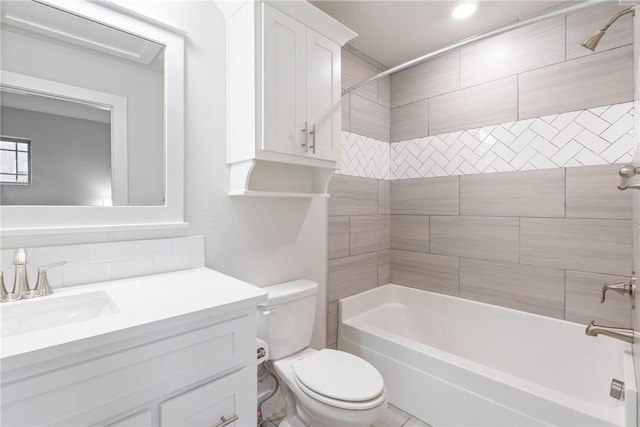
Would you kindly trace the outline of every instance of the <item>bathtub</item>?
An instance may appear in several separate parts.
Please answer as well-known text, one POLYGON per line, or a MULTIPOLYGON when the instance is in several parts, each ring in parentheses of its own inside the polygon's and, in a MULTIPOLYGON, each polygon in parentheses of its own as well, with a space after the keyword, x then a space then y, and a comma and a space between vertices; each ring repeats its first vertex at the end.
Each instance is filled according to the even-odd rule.
POLYGON ((519 426, 542 425, 565 426, 636 426, 636 386, 630 344, 604 336, 589 337, 584 334, 585 325, 550 318, 463 299, 390 284, 340 300, 338 348, 359 356, 372 363, 381 373, 387 385, 389 402, 434 426, 519 426), (608 396, 612 378, 625 381, 623 401, 608 396))

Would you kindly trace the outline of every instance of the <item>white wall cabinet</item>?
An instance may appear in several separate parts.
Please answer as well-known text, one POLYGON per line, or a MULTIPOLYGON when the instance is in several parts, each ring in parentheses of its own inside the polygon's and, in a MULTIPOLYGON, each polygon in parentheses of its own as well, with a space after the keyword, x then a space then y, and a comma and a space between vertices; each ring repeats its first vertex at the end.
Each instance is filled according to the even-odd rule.
POLYGON ((326 187, 340 157, 341 103, 340 77, 341 71, 340 47, 356 34, 305 1, 288 1, 276 2, 249 1, 235 4, 227 10, 228 44, 228 160, 231 172, 230 195, 269 195, 306 196, 326 193, 326 187))

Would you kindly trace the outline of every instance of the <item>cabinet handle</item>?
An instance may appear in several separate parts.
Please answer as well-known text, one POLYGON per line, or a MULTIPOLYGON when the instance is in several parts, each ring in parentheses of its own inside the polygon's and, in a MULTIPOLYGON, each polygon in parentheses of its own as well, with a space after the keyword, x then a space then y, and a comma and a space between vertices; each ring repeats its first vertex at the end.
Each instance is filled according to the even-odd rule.
POLYGON ((313 154, 316 154, 316 124, 312 125, 312 129, 309 133, 311 136, 312 134, 312 145, 308 148, 311 149, 312 149, 313 154))
POLYGON ((228 419, 222 416, 220 419, 220 422, 214 425, 211 426, 214 427, 223 427, 227 426, 236 421, 239 419, 239 415, 233 415, 232 417, 228 418, 228 419))
POLYGON ((305 128, 300 131, 305 134, 304 135, 303 143, 301 145, 302 147, 306 147, 307 143, 308 135, 308 125, 306 121, 305 122, 304 127, 305 128))

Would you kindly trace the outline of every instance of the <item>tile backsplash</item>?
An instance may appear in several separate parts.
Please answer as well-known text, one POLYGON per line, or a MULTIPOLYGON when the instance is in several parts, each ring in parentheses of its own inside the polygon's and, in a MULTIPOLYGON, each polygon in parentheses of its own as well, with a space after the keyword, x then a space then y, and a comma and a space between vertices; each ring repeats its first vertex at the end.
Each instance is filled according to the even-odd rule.
MULTIPOLYGON (((66 265, 51 269, 48 273, 50 285, 55 288, 85 284, 200 267, 204 267, 204 236, 189 236, 185 237, 75 245, 26 248, 29 262, 27 268, 31 285, 35 284, 37 276, 36 271, 39 266, 59 261, 67 261, 66 265)), ((6 284, 10 289, 13 280, 14 268, 12 261, 14 249, 0 250, 0 261, 6 284)))

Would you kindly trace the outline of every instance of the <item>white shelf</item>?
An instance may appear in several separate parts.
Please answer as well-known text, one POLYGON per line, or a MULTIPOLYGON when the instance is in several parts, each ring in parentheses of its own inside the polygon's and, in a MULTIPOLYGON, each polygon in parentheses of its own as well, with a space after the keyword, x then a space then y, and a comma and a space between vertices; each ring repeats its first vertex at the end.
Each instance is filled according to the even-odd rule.
POLYGON ((266 191, 262 191, 246 190, 244 191, 234 192, 230 191, 228 194, 231 196, 237 196, 260 197, 277 197, 300 198, 312 198, 316 197, 325 198, 331 197, 327 194, 323 193, 302 193, 286 192, 266 191))

